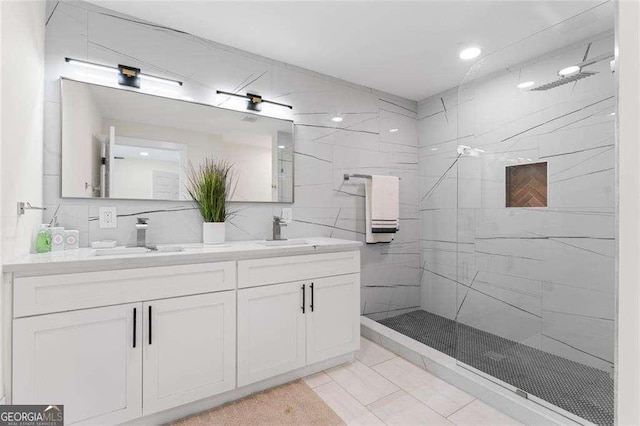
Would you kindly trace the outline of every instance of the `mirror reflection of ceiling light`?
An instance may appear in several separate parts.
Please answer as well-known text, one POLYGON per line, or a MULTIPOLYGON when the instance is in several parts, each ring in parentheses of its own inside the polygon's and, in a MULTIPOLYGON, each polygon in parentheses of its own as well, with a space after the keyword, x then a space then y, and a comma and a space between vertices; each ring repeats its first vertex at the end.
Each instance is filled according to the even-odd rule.
POLYGON ((336 116, 331 119, 334 122, 342 122, 343 120, 343 118, 339 116, 336 116))
POLYGON ((141 154, 139 155, 144 156, 149 156, 149 153, 144 151, 143 151, 139 153, 141 154))
POLYGON ((463 60, 469 60, 477 58, 482 52, 482 50, 478 47, 470 47, 462 50, 459 54, 459 58, 463 60))
POLYGON ((278 148, 280 149, 284 149, 287 148, 283 145, 278 145, 278 148))
POLYGON ((577 73, 580 71, 580 67, 576 65, 574 65, 562 69, 558 71, 558 75, 562 77, 566 77, 577 73))
POLYGON ((534 85, 536 83, 533 81, 528 81, 518 84, 517 87, 519 89, 523 89, 528 88, 534 85))
POLYGON ((399 129, 395 128, 389 130, 390 133, 394 133, 399 131, 399 129))

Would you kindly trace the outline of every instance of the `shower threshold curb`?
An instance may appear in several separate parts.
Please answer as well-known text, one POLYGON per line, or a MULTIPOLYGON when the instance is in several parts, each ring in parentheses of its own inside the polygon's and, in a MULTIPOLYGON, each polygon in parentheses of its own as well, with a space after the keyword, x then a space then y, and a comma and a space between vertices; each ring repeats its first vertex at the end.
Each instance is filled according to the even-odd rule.
POLYGON ((516 392, 485 377, 483 373, 470 367, 464 367, 456 362, 456 359, 412 339, 373 320, 361 316, 361 335, 393 352, 423 369, 448 382, 502 412, 525 424, 534 425, 594 425, 589 422, 559 408, 550 409, 542 405, 544 401, 537 402, 518 396, 516 392))

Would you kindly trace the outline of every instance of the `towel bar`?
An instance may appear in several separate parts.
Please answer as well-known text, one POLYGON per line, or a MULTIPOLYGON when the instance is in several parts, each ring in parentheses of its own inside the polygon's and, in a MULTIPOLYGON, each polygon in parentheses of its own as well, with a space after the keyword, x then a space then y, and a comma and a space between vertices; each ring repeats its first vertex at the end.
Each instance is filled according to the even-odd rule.
MULTIPOLYGON (((344 174, 343 177, 345 181, 349 180, 351 178, 372 178, 372 175, 364 174, 344 174)), ((400 176, 398 179, 401 180, 400 176)))

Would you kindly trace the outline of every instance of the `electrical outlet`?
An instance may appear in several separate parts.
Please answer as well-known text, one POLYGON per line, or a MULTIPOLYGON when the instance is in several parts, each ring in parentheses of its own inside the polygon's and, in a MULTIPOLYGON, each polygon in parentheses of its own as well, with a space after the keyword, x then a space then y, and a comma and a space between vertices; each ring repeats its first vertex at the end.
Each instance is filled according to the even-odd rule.
POLYGON ((293 208, 282 208, 281 212, 281 216, 286 223, 291 223, 293 218, 292 209, 293 208))
POLYGON ((112 228, 117 228, 117 212, 116 207, 99 207, 99 228, 103 229, 112 228))

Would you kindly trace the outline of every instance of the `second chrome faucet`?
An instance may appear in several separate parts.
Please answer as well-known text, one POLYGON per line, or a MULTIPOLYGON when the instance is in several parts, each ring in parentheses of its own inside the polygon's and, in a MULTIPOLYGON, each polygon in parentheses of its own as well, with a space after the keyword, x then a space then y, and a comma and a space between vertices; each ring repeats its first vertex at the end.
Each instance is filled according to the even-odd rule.
POLYGON ((287 222, 281 217, 277 216, 273 216, 273 227, 272 240, 277 241, 282 240, 286 240, 286 238, 282 238, 281 233, 281 228, 285 226, 287 226, 287 222))

